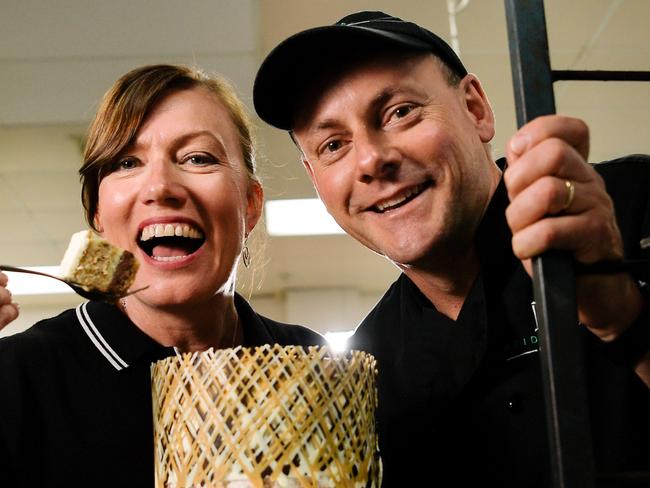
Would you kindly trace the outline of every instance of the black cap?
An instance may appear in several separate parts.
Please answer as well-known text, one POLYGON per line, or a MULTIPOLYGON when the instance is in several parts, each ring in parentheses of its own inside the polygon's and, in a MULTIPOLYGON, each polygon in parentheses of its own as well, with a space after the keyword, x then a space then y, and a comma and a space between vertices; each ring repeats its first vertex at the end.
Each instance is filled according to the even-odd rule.
POLYGON ((362 47, 366 50, 396 49, 413 51, 432 52, 442 60, 454 72, 462 78, 466 75, 467 71, 453 49, 441 38, 414 23, 403 20, 378 11, 365 11, 346 16, 334 24, 305 30, 290 37, 273 49, 263 62, 256 76, 253 91, 254 106, 260 118, 271 125, 284 130, 291 130, 295 105, 300 95, 312 80, 315 72, 322 72, 326 68, 335 72, 346 68, 339 63, 342 57, 362 47))

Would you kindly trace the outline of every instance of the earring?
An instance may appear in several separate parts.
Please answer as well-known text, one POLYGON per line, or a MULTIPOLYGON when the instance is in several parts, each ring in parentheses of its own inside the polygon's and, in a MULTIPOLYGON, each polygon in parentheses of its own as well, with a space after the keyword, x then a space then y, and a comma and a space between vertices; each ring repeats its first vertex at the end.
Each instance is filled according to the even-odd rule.
POLYGON ((242 252, 241 254, 243 263, 246 268, 250 268, 251 259, 250 252, 247 244, 247 240, 248 238, 246 237, 243 245, 242 252))

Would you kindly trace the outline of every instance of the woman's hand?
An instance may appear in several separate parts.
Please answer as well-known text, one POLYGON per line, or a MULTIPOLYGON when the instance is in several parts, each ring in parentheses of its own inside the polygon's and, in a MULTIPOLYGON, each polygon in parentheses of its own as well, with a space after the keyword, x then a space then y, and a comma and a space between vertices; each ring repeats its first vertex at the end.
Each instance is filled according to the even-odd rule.
POLYGON ((12 296, 10 292, 6 287, 8 280, 8 276, 0 271, 0 329, 4 328, 8 324, 17 318, 19 313, 18 305, 12 302, 12 296))

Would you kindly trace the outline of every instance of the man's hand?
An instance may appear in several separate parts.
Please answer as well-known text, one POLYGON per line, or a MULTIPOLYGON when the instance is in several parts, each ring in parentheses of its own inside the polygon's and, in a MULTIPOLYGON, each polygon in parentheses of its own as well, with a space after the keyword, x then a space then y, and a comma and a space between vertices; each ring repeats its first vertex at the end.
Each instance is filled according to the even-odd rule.
POLYGON ((8 280, 7 275, 1 272, 0 273, 0 329, 4 328, 8 324, 17 318, 19 313, 18 306, 12 302, 12 295, 6 287, 8 280))
MULTIPOLYGON (((606 192, 603 180, 587 162, 589 147, 589 128, 580 120, 556 115, 537 118, 521 128, 509 142, 506 153, 508 164, 504 177, 511 202, 506 212, 506 217, 513 234, 512 244, 514 253, 523 261, 527 271, 531 274, 530 258, 550 249, 570 250, 577 262, 588 264, 604 260, 623 259, 623 243, 616 221, 612 201, 606 192)), ((642 312, 643 299, 635 281, 628 273, 578 276, 576 287, 579 320, 604 341, 613 340, 629 326, 642 312)))

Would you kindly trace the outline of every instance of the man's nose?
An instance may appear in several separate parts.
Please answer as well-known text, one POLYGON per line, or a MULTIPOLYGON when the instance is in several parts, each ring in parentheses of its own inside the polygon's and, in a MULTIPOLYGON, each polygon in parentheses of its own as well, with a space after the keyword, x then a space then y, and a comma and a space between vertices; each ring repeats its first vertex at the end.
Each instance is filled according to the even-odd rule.
POLYGON ((380 135, 364 135, 355 139, 355 149, 357 156, 357 163, 358 179, 364 183, 368 183, 376 179, 390 179, 395 177, 401 163, 400 152, 386 140, 384 136, 380 135))
POLYGON ((177 206, 183 202, 186 194, 182 179, 181 171, 175 163, 164 158, 160 158, 155 161, 151 161, 147 166, 145 173, 145 178, 142 187, 142 199, 145 204, 153 204, 177 206))

